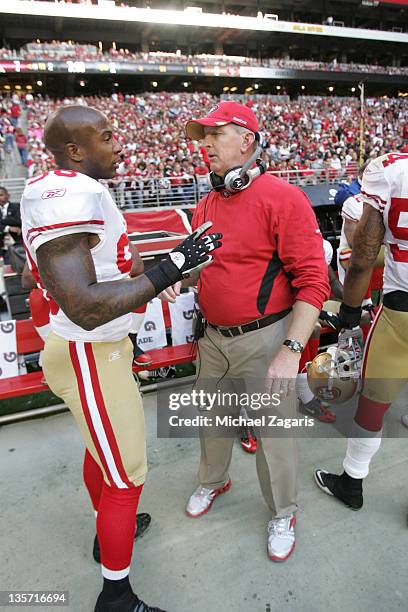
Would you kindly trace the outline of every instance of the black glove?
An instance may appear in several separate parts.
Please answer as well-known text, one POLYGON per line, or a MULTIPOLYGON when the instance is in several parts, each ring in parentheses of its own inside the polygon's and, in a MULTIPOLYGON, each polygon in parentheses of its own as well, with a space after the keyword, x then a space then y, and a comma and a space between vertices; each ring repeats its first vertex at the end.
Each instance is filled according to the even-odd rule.
POLYGON ((362 312, 362 307, 353 307, 349 306, 342 302, 339 312, 339 320, 341 328, 350 330, 359 326, 362 312))
POLYGON ((338 313, 334 313, 329 311, 321 310, 319 316, 319 320, 323 321, 328 324, 328 326, 335 330, 337 330, 341 328, 339 317, 338 313))
POLYGON ((154 286, 157 294, 179 281, 190 276, 193 272, 198 272, 204 267, 208 265, 212 262, 212 256, 207 254, 219 247, 223 244, 219 241, 222 237, 221 233, 210 234, 201 239, 200 238, 212 225, 211 220, 203 224, 174 249, 169 254, 166 259, 148 270, 145 273, 154 286))

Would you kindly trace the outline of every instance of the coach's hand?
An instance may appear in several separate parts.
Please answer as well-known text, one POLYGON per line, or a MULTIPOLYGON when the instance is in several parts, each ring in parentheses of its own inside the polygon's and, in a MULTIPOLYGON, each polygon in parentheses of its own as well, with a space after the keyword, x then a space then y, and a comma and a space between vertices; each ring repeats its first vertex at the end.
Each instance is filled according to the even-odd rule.
POLYGON ((210 220, 202 225, 196 230, 174 249, 170 252, 166 259, 161 262, 147 271, 146 275, 155 287, 157 294, 176 283, 184 278, 188 278, 191 274, 196 273, 212 262, 212 256, 208 254, 223 244, 220 241, 222 234, 218 233, 210 234, 201 239, 201 236, 213 225, 210 220))
POLYGON ((295 384, 299 366, 300 354, 292 351, 283 345, 273 359, 268 369, 265 382, 266 390, 269 394, 279 394, 282 400, 295 391, 295 384))
POLYGON ((159 293, 157 297, 161 300, 167 302, 174 303, 176 302, 176 298, 180 295, 181 289, 181 281, 178 281, 178 282, 159 293))

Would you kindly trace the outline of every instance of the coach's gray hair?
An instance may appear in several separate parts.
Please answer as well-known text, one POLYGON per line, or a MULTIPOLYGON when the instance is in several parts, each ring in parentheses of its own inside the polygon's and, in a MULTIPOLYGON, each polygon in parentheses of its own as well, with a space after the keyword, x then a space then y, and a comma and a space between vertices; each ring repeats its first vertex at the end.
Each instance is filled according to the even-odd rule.
POLYGON ((251 134, 254 136, 254 142, 253 140, 254 150, 255 150, 258 145, 257 144, 257 143, 254 132, 242 126, 232 123, 231 124, 236 132, 240 134, 250 133, 251 134))

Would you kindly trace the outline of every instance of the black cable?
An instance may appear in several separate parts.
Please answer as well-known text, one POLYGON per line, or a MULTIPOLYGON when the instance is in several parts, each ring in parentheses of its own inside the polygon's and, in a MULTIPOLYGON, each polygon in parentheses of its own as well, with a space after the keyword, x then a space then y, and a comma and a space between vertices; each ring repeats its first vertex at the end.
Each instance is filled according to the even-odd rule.
POLYGON ((208 331, 204 330, 205 335, 211 343, 218 351, 226 361, 227 363, 227 368, 223 375, 218 379, 216 383, 216 388, 220 382, 224 379, 228 372, 230 368, 230 363, 228 358, 220 348, 215 343, 210 337, 207 332, 208 331))

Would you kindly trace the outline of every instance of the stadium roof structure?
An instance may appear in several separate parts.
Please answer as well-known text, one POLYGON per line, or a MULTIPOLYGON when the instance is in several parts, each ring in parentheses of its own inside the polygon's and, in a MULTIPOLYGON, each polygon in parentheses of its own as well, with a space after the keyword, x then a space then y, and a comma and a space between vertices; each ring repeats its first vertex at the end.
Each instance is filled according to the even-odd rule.
POLYGON ((119 7, 107 0, 97 5, 82 5, 22 0, 10 0, 0 5, 0 14, 35 16, 72 20, 87 20, 98 21, 155 24, 220 29, 227 29, 266 32, 274 32, 287 34, 298 34, 325 37, 330 37, 399 43, 408 43, 408 33, 403 32, 379 30, 332 25, 295 22, 279 20, 279 14, 265 14, 259 11, 256 16, 251 16, 222 13, 205 12, 201 7, 187 7, 183 10, 170 10, 130 7, 119 7))

